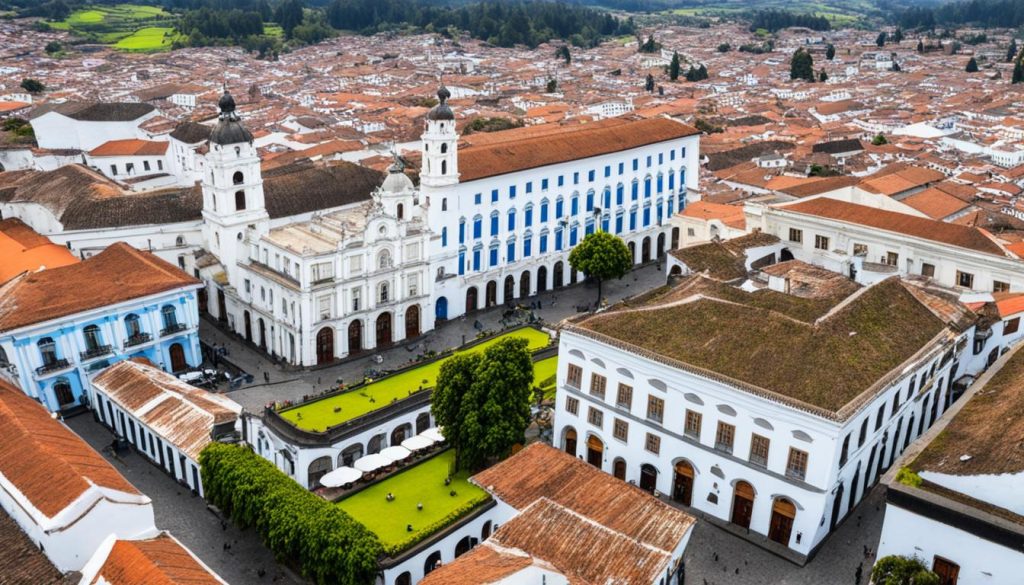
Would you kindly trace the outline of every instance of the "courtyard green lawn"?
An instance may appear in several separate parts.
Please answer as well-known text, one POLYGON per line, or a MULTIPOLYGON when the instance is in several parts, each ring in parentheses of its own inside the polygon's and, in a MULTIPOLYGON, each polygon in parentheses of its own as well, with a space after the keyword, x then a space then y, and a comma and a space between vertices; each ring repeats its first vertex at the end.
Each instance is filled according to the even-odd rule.
POLYGON ((482 489, 469 483, 467 472, 455 473, 449 486, 443 484, 454 462, 454 450, 449 450, 392 476, 337 503, 344 511, 377 535, 388 554, 394 554, 449 524, 458 516, 469 511, 488 499, 489 495, 482 489), (396 498, 389 503, 386 498, 389 492, 396 498), (416 508, 419 503, 423 504, 422 512, 416 508), (414 529, 411 533, 406 528, 411 524, 414 529), (449 495, 454 489, 456 496, 449 495))
POLYGON ((534 386, 539 386, 543 391, 545 399, 549 399, 554 398, 556 386, 555 381, 557 366, 557 355, 541 360, 534 363, 534 386))
MULTIPOLYGON (((432 388, 445 358, 379 380, 355 389, 281 411, 280 415, 299 428, 310 431, 319 432, 364 415, 408 396, 418 390, 432 388)), ((531 327, 524 327, 455 353, 474 353, 482 351, 502 339, 516 337, 527 339, 530 351, 546 347, 550 341, 548 334, 531 327)))

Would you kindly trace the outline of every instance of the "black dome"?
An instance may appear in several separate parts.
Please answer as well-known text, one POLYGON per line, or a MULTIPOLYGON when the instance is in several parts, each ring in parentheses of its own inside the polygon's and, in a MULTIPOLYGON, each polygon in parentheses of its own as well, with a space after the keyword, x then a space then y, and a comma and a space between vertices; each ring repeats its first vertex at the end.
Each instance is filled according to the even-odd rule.
POLYGON ((210 142, 223 145, 253 142, 253 136, 241 123, 236 112, 236 103, 226 88, 217 105, 221 111, 217 125, 210 134, 210 142))
POLYGON ((427 113, 427 119, 434 121, 450 121, 455 119, 453 112, 447 104, 447 100, 452 96, 450 92, 443 84, 437 92, 439 103, 427 113))
POLYGON ((222 115, 231 113, 235 111, 236 107, 235 101, 226 88, 218 103, 222 115))

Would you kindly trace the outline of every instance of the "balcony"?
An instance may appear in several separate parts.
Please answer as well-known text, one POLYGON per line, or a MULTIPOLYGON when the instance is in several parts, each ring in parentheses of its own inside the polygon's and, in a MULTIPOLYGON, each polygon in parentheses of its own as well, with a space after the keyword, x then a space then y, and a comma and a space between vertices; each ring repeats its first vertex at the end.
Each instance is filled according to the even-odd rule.
POLYGON ((110 354, 112 351, 112 345, 104 345, 90 348, 84 351, 80 352, 80 359, 83 361, 110 354))
POLYGON ((124 344, 125 347, 131 347, 139 345, 150 342, 152 339, 152 335, 148 333, 141 332, 133 335, 127 338, 124 344))
POLYGON ((178 333, 187 329, 188 327, 183 323, 175 323, 168 326, 161 330, 161 336, 164 337, 172 335, 178 333))
POLYGON ((35 369, 37 375, 41 375, 65 369, 71 366, 67 359, 56 359, 35 369))

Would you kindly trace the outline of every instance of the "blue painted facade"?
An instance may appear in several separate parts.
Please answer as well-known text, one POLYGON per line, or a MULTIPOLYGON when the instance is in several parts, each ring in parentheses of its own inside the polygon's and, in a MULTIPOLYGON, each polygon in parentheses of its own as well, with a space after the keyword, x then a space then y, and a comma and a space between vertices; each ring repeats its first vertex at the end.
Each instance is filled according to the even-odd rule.
POLYGON ((109 365, 127 358, 144 357, 168 372, 184 371, 201 363, 198 328, 199 319, 197 294, 200 284, 181 288, 27 326, 0 334, 0 363, 6 364, 3 369, 18 385, 52 412, 66 411, 73 408, 93 404, 91 379, 109 365))

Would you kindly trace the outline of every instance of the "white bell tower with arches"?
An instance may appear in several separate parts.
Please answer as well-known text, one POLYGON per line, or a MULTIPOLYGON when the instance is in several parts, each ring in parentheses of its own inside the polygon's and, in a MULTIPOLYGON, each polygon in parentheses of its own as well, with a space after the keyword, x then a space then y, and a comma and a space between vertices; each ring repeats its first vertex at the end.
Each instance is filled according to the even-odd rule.
POLYGON ((423 147, 422 156, 423 163, 420 172, 421 185, 432 188, 442 188, 454 186, 459 182, 457 147, 458 138, 454 114, 447 102, 451 95, 450 91, 442 85, 437 93, 439 103, 426 115, 426 127, 421 139, 423 147))

